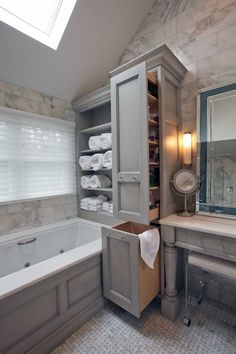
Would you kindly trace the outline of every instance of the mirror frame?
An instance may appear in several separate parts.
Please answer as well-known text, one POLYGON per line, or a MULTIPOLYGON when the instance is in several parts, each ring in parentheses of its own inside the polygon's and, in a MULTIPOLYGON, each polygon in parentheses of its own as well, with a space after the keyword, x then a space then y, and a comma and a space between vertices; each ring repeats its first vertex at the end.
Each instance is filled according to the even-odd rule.
MULTIPOLYGON (((207 102, 207 97, 226 92, 231 91, 236 89, 236 81, 232 81, 222 84, 220 84, 201 89, 198 91, 197 102, 197 151, 196 168, 196 172, 199 177, 200 175, 201 182, 201 186, 199 190, 196 195, 196 213, 201 215, 205 215, 224 218, 232 219, 236 219, 236 208, 225 207, 214 205, 216 206, 209 206, 204 209, 201 205, 200 198, 201 198, 202 188, 206 188, 206 182, 202 180, 201 175, 201 168, 202 170, 201 161, 201 148, 200 144, 201 140, 201 126, 202 120, 206 118, 200 115, 205 107, 203 107, 203 99, 207 102), (205 210, 208 208, 210 210, 205 210)), ((203 123, 207 125, 207 120, 203 123)))

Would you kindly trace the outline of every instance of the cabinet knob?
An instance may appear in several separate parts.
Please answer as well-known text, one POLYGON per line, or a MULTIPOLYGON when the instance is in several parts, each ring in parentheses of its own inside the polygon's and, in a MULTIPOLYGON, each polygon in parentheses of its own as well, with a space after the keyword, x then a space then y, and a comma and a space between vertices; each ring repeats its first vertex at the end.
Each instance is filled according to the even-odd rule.
POLYGON ((137 177, 135 175, 134 177, 133 175, 132 180, 137 181, 137 177))

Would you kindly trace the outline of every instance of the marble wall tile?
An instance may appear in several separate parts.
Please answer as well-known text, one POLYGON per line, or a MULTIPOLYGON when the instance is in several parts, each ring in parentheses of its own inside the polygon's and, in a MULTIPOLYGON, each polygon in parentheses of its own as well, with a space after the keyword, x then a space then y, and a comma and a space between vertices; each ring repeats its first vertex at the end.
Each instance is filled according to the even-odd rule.
MULTIPOLYGON (((236 4, 236 0, 192 0, 156 0, 150 12, 138 30, 133 39, 122 55, 120 61, 122 64, 164 43, 166 43, 173 52, 183 63, 189 71, 182 83, 182 89, 181 100, 182 104, 181 111, 183 129, 190 129, 196 136, 197 96, 198 89, 221 83, 225 83, 236 80, 236 4)), ((196 151, 196 145, 193 150, 196 151)))
MULTIPOLYGON (((0 205, 0 235, 8 234, 8 233, 45 224, 52 223, 77 216, 77 202, 75 196, 60 196, 58 197, 52 197, 31 201, 18 202, 0 205)), ((61 118, 72 121, 75 121, 75 115, 69 103, 62 99, 43 94, 33 90, 2 81, 0 81, 0 106, 17 109, 33 113, 37 113, 57 118, 61 118)))
POLYGON ((218 47, 219 51, 222 51, 228 48, 235 47, 236 45, 236 24, 233 25, 219 32, 218 47))

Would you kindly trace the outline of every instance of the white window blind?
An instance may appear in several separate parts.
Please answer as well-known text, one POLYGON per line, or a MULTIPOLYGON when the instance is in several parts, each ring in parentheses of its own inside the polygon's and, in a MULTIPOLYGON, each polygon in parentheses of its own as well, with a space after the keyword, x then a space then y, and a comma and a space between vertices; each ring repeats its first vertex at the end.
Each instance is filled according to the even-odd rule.
POLYGON ((10 201, 75 193, 75 134, 74 123, 19 111, 5 108, 0 108, 0 202, 10 201))

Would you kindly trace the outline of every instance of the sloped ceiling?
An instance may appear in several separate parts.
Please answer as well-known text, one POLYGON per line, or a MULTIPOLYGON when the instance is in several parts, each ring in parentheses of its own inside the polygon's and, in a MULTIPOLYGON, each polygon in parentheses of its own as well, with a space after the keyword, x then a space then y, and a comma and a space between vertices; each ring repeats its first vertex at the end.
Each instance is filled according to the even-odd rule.
POLYGON ((101 86, 108 76, 108 72, 116 66, 122 53, 127 46, 155 0, 78 0, 76 5, 57 51, 51 49, 0 22, 0 79, 5 81, 36 90, 43 93, 66 99, 70 101, 101 86))

